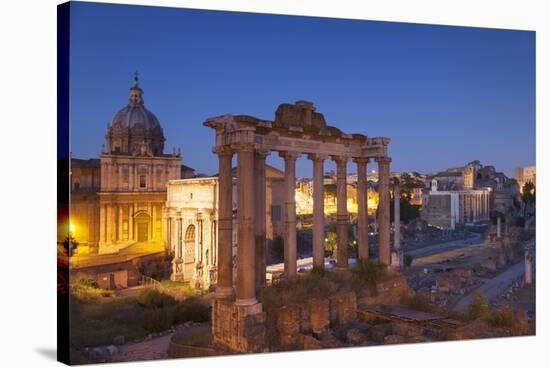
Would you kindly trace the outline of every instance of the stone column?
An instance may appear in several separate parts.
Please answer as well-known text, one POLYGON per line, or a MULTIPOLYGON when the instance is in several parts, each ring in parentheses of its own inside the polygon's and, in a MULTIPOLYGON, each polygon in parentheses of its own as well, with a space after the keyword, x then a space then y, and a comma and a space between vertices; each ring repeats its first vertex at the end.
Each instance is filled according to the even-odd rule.
POLYGON ((157 205, 153 204, 151 205, 152 217, 152 232, 151 239, 153 240, 157 239, 156 228, 157 223, 156 206, 157 205))
POLYGON ((313 161, 313 265, 320 268, 324 268, 324 244, 325 240, 324 227, 324 163, 326 156, 317 154, 309 154, 307 157, 313 161))
POLYGON ((106 186, 107 170, 107 165, 105 161, 101 161, 100 166, 100 187, 101 191, 102 191, 106 190, 106 186))
POLYGON ((501 236, 501 218, 499 215, 497 218, 497 238, 500 238, 501 236))
POLYGON ((112 226, 113 222, 113 214, 112 205, 107 203, 106 208, 106 243, 111 244, 113 236, 112 226))
POLYGON ((358 176, 357 189, 358 215, 358 255, 359 259, 364 260, 368 259, 369 255, 368 240, 368 201, 367 178, 367 165, 369 161, 369 158, 356 158, 355 161, 357 165, 357 172, 358 176))
POLYGON ((154 191, 156 191, 156 171, 154 163, 151 167, 151 189, 154 191))
POLYGON ((163 208, 163 237, 165 252, 165 256, 166 256, 170 253, 170 248, 168 238, 168 221, 167 208, 163 208))
POLYGON ((295 163, 300 154, 292 152, 280 152, 279 154, 285 161, 284 185, 285 189, 285 227, 284 250, 284 271, 287 278, 294 277, 297 271, 296 238, 296 215, 295 192, 295 163))
MULTIPOLYGON (((391 266, 396 267, 401 267, 402 265, 401 239, 400 226, 400 200, 401 196, 399 180, 396 179, 394 185, 394 251, 391 256, 391 266)), ((454 228, 454 220, 455 219, 451 218, 452 223, 451 224, 454 228)))
POLYGON ((227 148, 221 148, 214 152, 218 154, 219 163, 218 202, 219 200, 218 219, 218 278, 216 290, 216 297, 223 298, 233 295, 233 284, 232 223, 233 218, 232 195, 232 163, 233 151, 227 148))
POLYGON ((531 284, 533 281, 533 264, 531 252, 528 248, 526 248, 524 254, 524 269, 525 267, 524 274, 524 280, 526 284, 531 284))
POLYGON ((333 160, 335 161, 337 168, 337 246, 337 268, 344 269, 348 268, 348 233, 349 217, 347 209, 347 164, 348 158, 341 156, 333 156, 333 160))
POLYGON ((128 237, 129 241, 133 241, 134 240, 133 229, 133 204, 129 204, 128 207, 128 237))
POLYGON ((394 187, 394 247, 397 251, 401 246, 400 240, 401 242, 400 225, 400 197, 401 195, 399 182, 396 180, 394 187))
POLYGON ((128 168, 129 172, 128 189, 129 191, 133 191, 134 189, 134 166, 133 164, 129 164, 128 168))
POLYGON ((254 229, 254 201, 257 199, 250 193, 254 193, 254 150, 253 146, 248 144, 239 146, 237 153, 238 161, 237 196, 237 219, 238 227, 237 272, 236 301, 236 305, 252 305, 257 303, 255 292, 255 252, 254 229))
POLYGON ((118 232, 117 230, 118 236, 118 240, 121 241, 123 240, 123 206, 119 204, 118 205, 118 232))
POLYGON ((102 204, 100 207, 100 242, 102 243, 106 242, 106 210, 105 205, 102 204))
POLYGON ((389 182, 389 175, 391 158, 387 157, 381 157, 377 159, 379 170, 379 179, 378 183, 379 199, 378 214, 379 236, 378 240, 379 244, 379 261, 386 265, 390 265, 390 215, 389 182))
POLYGON ((265 286, 266 276, 266 176, 265 161, 269 151, 256 151, 254 163, 255 193, 254 197, 255 201, 255 221, 254 225, 255 231, 255 236, 256 258, 255 266, 256 282, 255 280, 256 287, 260 287, 265 286))

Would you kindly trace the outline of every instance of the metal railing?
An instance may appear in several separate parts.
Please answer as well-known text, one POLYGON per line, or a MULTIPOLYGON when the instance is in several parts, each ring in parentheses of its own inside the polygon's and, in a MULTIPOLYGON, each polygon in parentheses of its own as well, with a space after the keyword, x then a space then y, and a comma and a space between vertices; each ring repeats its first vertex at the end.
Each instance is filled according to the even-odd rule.
POLYGON ((140 282, 141 285, 145 287, 162 290, 164 288, 161 283, 157 280, 153 278, 143 275, 141 275, 140 282))

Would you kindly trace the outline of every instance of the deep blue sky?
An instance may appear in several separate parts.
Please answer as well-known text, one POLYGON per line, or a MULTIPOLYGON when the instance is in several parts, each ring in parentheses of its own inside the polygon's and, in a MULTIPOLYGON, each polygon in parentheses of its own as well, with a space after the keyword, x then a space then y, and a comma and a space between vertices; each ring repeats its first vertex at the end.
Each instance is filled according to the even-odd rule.
MULTIPOLYGON (((416 171, 429 173, 478 159, 512 176, 514 167, 535 164, 535 32, 284 16, 193 10, 171 8, 73 3, 71 17, 71 132, 73 157, 86 158, 98 157, 106 128, 114 113, 126 105, 134 70, 139 71, 146 107, 158 116, 165 133, 167 153, 175 146, 183 149, 183 163, 203 173, 216 173, 218 160, 211 152, 215 132, 201 125, 206 118, 227 113, 252 115, 272 120, 278 104, 303 99, 313 101, 328 123, 346 131, 391 138, 392 171, 416 171)), ((298 176, 311 176, 310 162, 304 157, 298 161, 298 176)), ((273 153, 267 162, 282 168, 282 160, 273 153)), ((356 171, 351 163, 348 171, 356 171)))

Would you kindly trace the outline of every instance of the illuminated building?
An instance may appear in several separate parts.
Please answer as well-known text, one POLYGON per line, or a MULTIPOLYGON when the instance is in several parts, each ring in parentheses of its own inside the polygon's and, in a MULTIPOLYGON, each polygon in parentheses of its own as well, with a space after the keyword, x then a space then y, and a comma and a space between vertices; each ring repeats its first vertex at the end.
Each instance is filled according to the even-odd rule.
MULTIPOLYGON (((311 185, 311 181, 300 181, 297 185, 295 194, 296 208, 297 215, 309 215, 313 213, 313 199, 311 185)), ((337 207, 336 184, 324 184, 324 212, 325 216, 336 214, 337 207)), ((356 215, 358 213, 357 194, 356 184, 347 183, 346 187, 347 189, 347 207, 348 213, 356 215)), ((368 215, 370 216, 375 215, 378 204, 378 192, 369 189, 367 193, 368 207, 368 215)))
POLYGON ((126 106, 116 113, 108 125, 105 137, 107 143, 102 148, 100 159, 91 159, 87 160, 71 159, 71 223, 75 229, 72 233, 79 245, 81 255, 86 247, 93 253, 113 253, 134 243, 141 242, 151 242, 151 248, 162 247, 163 239, 163 214, 166 197, 166 184, 168 180, 186 177, 193 174, 193 170, 181 165, 181 155, 175 150, 170 154, 164 154, 164 133, 156 116, 144 106, 143 91, 138 84, 138 79, 136 74, 126 106))
POLYGON ((520 192, 524 193, 523 192, 523 188, 527 182, 532 183, 536 188, 536 166, 528 166, 524 167, 519 167, 514 170, 514 176, 519 186, 520 192))

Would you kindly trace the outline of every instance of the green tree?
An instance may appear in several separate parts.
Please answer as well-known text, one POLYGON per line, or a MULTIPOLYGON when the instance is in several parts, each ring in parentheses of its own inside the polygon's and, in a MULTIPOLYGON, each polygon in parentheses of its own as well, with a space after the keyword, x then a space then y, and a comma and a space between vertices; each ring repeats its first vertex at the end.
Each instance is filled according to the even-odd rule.
POLYGON ((336 232, 332 231, 326 232, 326 236, 324 248, 325 252, 329 253, 331 257, 332 256, 335 256, 336 252, 337 244, 337 236, 336 232))

